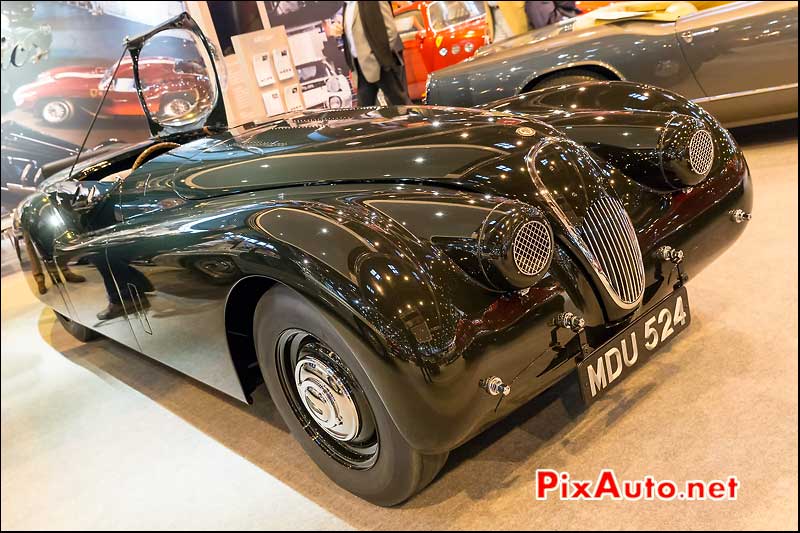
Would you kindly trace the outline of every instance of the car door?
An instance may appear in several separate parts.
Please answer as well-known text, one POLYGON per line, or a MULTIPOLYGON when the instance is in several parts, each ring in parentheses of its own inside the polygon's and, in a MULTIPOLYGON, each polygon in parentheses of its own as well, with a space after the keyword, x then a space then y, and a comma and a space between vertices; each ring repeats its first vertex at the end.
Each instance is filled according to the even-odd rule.
POLYGON ((737 2, 702 11, 679 19, 676 28, 681 48, 692 71, 705 94, 703 98, 696 100, 724 122, 730 124, 729 116, 741 121, 751 117, 797 112, 797 2, 737 2))
POLYGON ((137 351, 141 349, 129 320, 129 314, 124 307, 115 313, 107 314, 110 304, 120 303, 119 289, 108 263, 106 248, 108 234, 113 233, 114 227, 94 232, 78 233, 74 231, 66 231, 55 242, 56 263, 64 290, 71 305, 70 318, 100 333, 137 351))
MULTIPOLYGON (((141 352, 236 397, 241 397, 241 388, 229 358, 219 356, 227 351, 224 317, 221 307, 232 284, 243 275, 231 258, 229 241, 210 242, 203 231, 195 226, 194 215, 182 220, 176 214, 164 215, 164 210, 185 204, 163 181, 180 163, 172 156, 164 155, 156 160, 145 163, 121 184, 116 207, 122 221, 105 235, 104 246, 106 264, 141 352)), ((185 15, 127 43, 133 59, 136 88, 152 133, 166 141, 177 140, 188 132, 226 128, 226 121, 213 49, 189 16, 185 15)), ((206 223, 215 218, 212 213, 206 223)))
MULTIPOLYGON (((104 318, 103 314, 112 302, 118 302, 118 293, 107 263, 105 245, 108 233, 114 231, 114 224, 105 224, 101 230, 94 226, 112 206, 110 199, 115 184, 65 179, 47 185, 35 199, 37 210, 29 213, 19 245, 21 263, 24 271, 40 272, 44 274, 45 287, 34 287, 44 302, 65 317, 97 331, 130 347, 139 349, 124 311, 104 318), (86 201, 88 191, 92 191, 92 199, 101 198, 91 202, 86 201)), ((113 158, 109 158, 104 164, 113 165, 113 158)))
POLYGON ((485 15, 483 2, 469 1, 450 1, 440 0, 429 4, 427 8, 428 17, 436 52, 433 57, 432 72, 460 62, 469 57, 476 48, 483 44, 483 35, 478 28, 485 27, 485 15))
POLYGON ((411 100, 417 100, 422 98, 427 77, 432 61, 427 60, 423 53, 427 43, 429 48, 433 37, 429 37, 422 20, 421 7, 419 5, 399 13, 395 17, 396 26, 404 48, 403 52, 408 90, 411 100))
POLYGON ((64 308, 74 320, 134 349, 148 353, 156 353, 152 340, 159 332, 148 322, 149 295, 155 287, 140 263, 143 254, 138 246, 138 233, 130 234, 123 214, 124 190, 130 193, 140 210, 144 199, 137 187, 147 183, 148 173, 131 188, 126 180, 137 168, 120 169, 124 163, 131 164, 146 150, 163 141, 171 147, 185 134, 206 128, 212 130, 227 127, 217 71, 212 57, 213 49, 190 17, 185 13, 141 36, 126 41, 132 70, 118 68, 108 83, 109 93, 113 91, 119 75, 123 81, 132 78, 136 84, 132 93, 136 96, 147 120, 153 138, 112 156, 88 163, 54 188, 52 204, 59 214, 60 232, 53 245, 53 268, 60 276, 53 278, 63 286, 67 305, 52 305, 58 310, 64 308), (191 73, 190 81, 176 87, 175 80, 187 71, 191 73), (101 170, 106 167, 118 176, 108 182, 109 173, 101 170), (83 196, 71 192, 98 191, 83 196), (150 68, 155 63, 166 68, 150 68), (182 68, 177 73, 174 66, 179 64, 182 68))

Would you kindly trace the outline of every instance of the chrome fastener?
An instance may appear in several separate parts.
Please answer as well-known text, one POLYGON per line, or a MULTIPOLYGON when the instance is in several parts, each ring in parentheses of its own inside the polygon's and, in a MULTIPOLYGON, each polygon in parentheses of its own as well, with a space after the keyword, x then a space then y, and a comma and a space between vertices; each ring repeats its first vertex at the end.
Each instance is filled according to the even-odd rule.
POLYGON ((674 248, 666 245, 659 248, 656 252, 656 257, 664 261, 670 262, 676 265, 683 261, 684 253, 682 250, 674 248))
POLYGON ((582 330, 585 326, 585 320, 582 318, 570 312, 564 312, 559 314, 555 317, 553 322, 555 326, 565 328, 575 332, 582 330))
POLYGON ((730 212, 731 218, 732 221, 738 224, 744 222, 752 220, 752 214, 741 209, 737 209, 730 212))
POLYGON ((511 391, 511 387, 503 383, 502 379, 496 376, 492 376, 488 378, 480 379, 479 386, 492 396, 496 396, 500 395, 505 396, 509 395, 511 391))

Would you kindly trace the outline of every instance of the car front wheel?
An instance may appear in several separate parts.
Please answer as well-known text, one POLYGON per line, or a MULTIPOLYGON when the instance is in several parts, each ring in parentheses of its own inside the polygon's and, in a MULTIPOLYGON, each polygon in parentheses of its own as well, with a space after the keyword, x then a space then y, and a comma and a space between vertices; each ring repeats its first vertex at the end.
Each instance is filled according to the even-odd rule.
POLYGON ((70 122, 75 116, 75 106, 71 101, 64 99, 57 99, 45 102, 41 107, 40 116, 47 124, 55 126, 66 124, 70 122))
POLYGON ((162 120, 171 120, 169 119, 179 120, 193 110, 194 105, 188 98, 181 96, 176 96, 174 97, 170 97, 164 100, 159 115, 162 120))
POLYGON ((413 449, 398 430, 359 362, 361 357, 379 357, 337 319, 287 287, 276 286, 265 293, 257 307, 254 319, 254 328, 259 363, 271 397, 293 435, 319 467, 337 484, 360 497, 378 505, 391 506, 402 502, 429 484, 446 461, 447 454, 423 454, 413 449))

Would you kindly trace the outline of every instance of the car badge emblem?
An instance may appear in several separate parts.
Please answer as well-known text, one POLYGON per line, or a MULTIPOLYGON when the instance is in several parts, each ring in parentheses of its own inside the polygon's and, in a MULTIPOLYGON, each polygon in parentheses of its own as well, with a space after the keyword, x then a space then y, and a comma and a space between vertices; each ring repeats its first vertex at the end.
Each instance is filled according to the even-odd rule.
POLYGON ((527 127, 520 127, 516 129, 516 133, 521 136, 528 137, 532 136, 535 134, 535 130, 533 128, 527 127))

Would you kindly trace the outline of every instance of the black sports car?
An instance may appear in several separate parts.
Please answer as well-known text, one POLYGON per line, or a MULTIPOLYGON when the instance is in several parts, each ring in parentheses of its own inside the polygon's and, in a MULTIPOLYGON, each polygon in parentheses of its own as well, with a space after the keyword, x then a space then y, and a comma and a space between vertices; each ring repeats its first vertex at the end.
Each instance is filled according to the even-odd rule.
MULTIPOLYGON (((737 240, 749 216, 753 194, 746 161, 729 133, 698 106, 670 92, 628 82, 601 82, 551 88, 476 109, 407 106, 289 114, 264 123, 228 128, 218 88, 210 85, 182 114, 164 118, 150 112, 149 91, 139 90, 154 138, 88 159, 51 176, 15 211, 14 232, 21 263, 34 291, 78 339, 106 335, 246 403, 262 381, 301 446, 338 485, 382 506, 400 503, 430 482, 454 448, 561 379, 577 374, 585 401, 592 402, 690 326, 686 282, 737 240)), ((211 85, 216 77, 212 48, 186 14, 126 44, 135 63, 147 54, 149 41, 161 31, 193 33, 211 85)))

